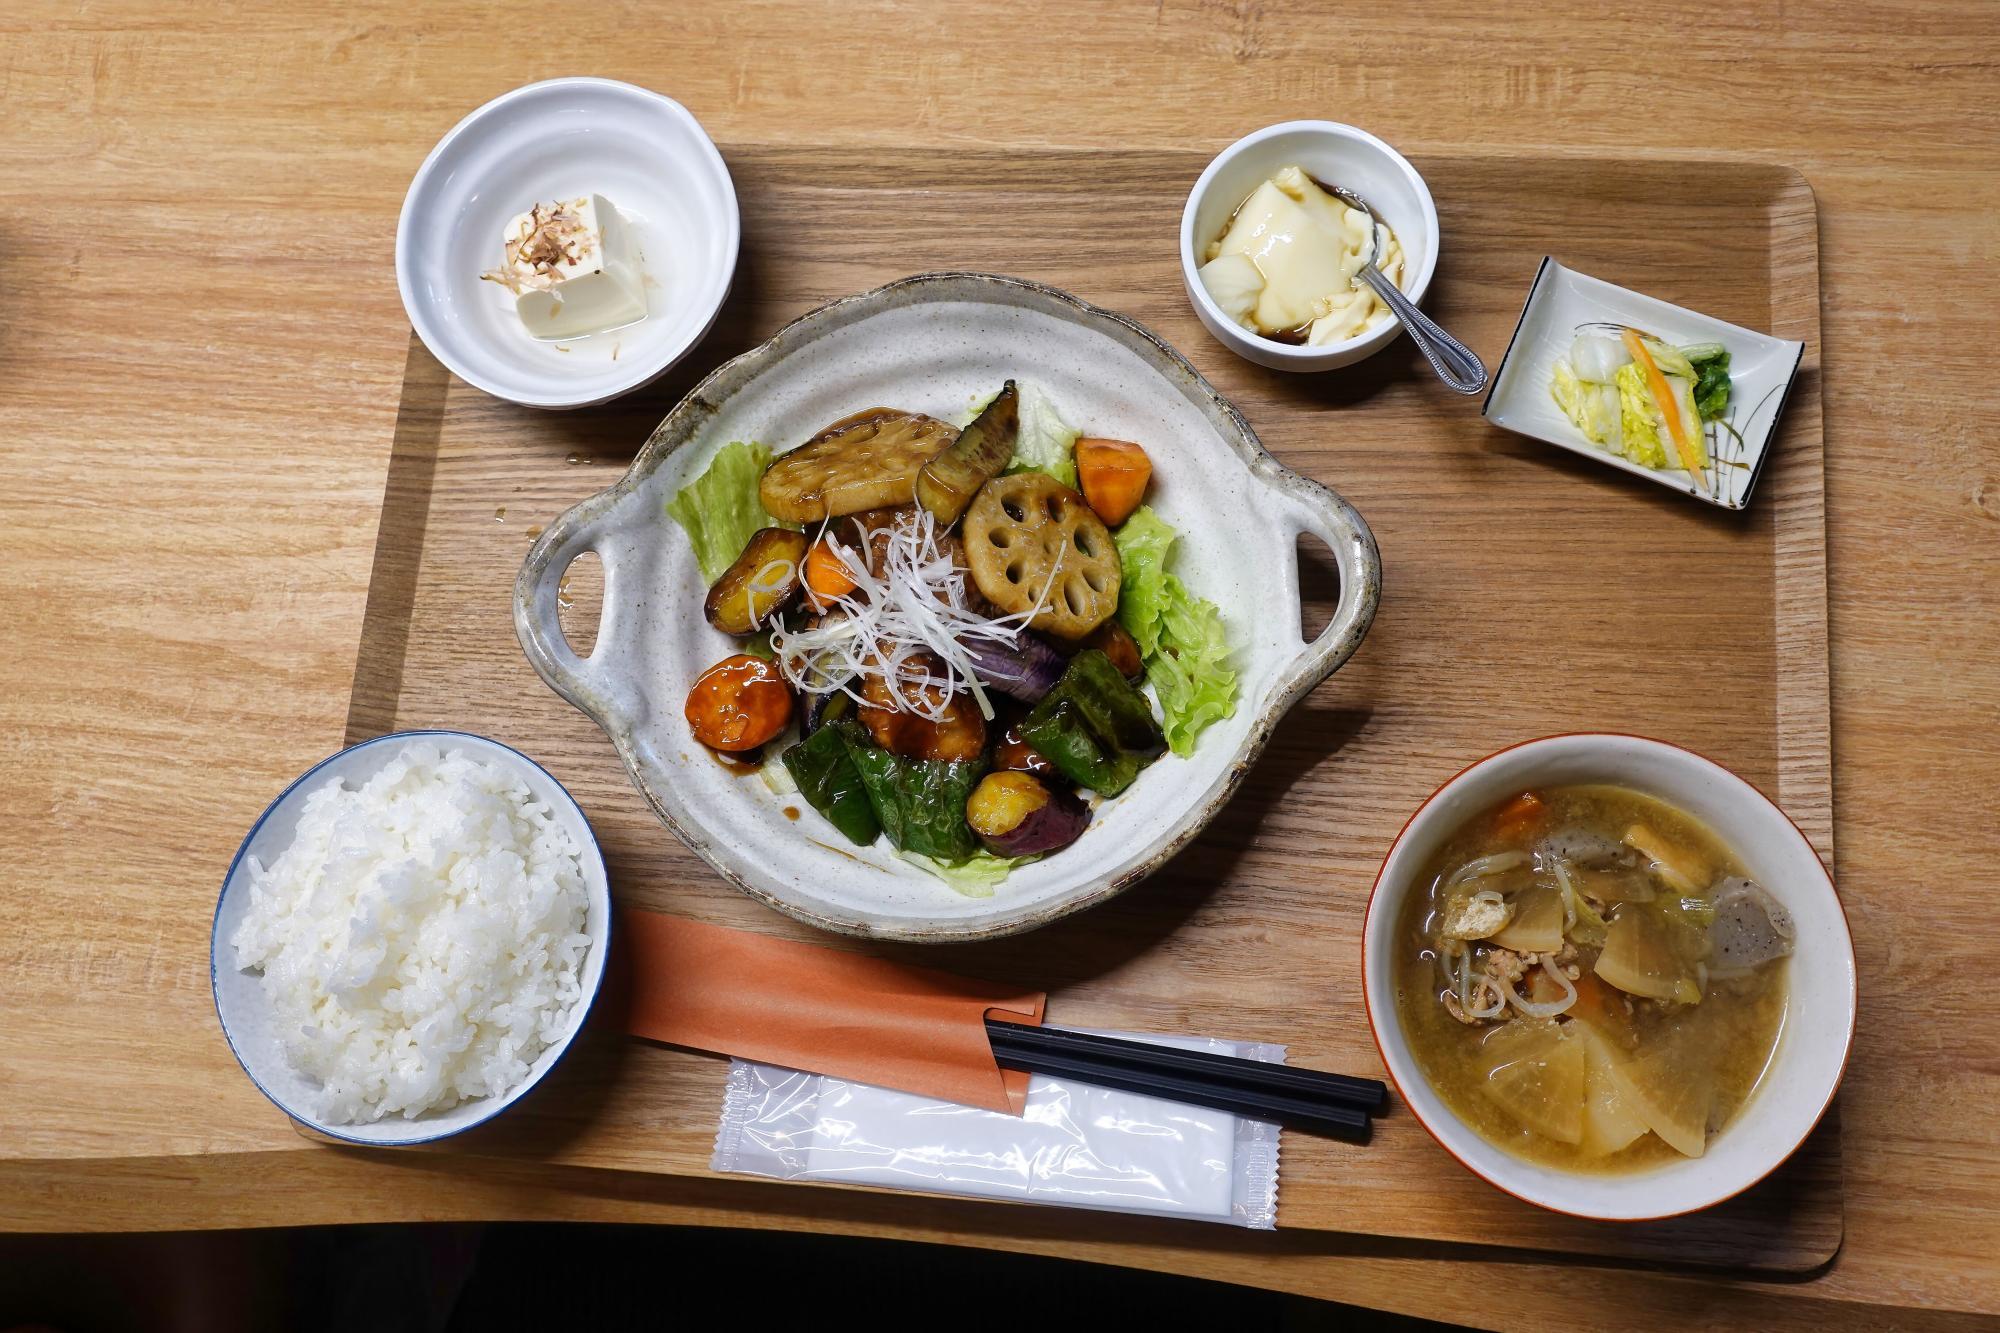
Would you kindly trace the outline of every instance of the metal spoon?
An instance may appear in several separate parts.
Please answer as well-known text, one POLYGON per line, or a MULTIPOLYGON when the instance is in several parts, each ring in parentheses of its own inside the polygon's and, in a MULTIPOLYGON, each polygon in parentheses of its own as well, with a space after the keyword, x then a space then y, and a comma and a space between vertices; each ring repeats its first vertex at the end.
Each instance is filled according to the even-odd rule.
POLYGON ((1380 246, 1381 226, 1372 208, 1360 196, 1336 184, 1329 188, 1348 206, 1362 212, 1369 219, 1371 243, 1369 254, 1353 279, 1356 285, 1366 284, 1398 318, 1444 384, 1463 395, 1482 393, 1488 382, 1488 372, 1476 354, 1433 322, 1377 267, 1376 259, 1380 246))

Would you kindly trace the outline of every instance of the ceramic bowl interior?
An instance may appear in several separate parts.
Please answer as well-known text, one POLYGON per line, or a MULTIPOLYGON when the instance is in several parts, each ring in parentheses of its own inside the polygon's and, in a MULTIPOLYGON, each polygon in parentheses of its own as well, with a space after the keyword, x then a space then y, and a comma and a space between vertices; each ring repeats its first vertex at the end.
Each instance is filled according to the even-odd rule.
POLYGON ((1353 652, 1372 615, 1380 579, 1373 540, 1357 514, 1329 490, 1289 472, 1264 452, 1245 421, 1183 360, 1140 327, 1039 284, 981 274, 931 274, 905 280, 818 310, 715 373, 663 422, 620 484, 559 517, 531 549, 515 591, 516 629, 537 672, 608 731, 656 812, 724 877, 770 905, 830 931, 924 941, 967 939, 1026 930, 1122 890, 1172 855, 1223 803, 1280 714, 1353 652), (1062 853, 1017 869, 990 898, 965 897, 885 847, 854 848, 797 797, 725 768, 691 736, 682 712, 685 690, 702 670, 739 646, 703 620, 704 583, 685 535, 663 508, 729 441, 761 440, 783 451, 845 414, 882 403, 957 420, 1010 376, 1034 383, 1076 428, 1143 443, 1156 467, 1149 503, 1181 533, 1174 567, 1189 587, 1223 609, 1241 687, 1235 716, 1205 731, 1191 757, 1166 756, 1102 811, 1081 839, 1062 853), (586 549, 603 559, 605 609, 590 657, 580 660, 561 637, 555 595, 564 568, 586 549), (1311 642, 1301 638, 1296 547, 1300 532, 1317 535, 1338 561, 1343 586, 1333 622, 1311 642))
POLYGON ((1370 902, 1364 932, 1364 986, 1371 1025, 1390 1073, 1418 1120, 1465 1166, 1510 1194, 1551 1209, 1600 1219, 1635 1220, 1674 1215, 1709 1206, 1750 1187, 1787 1159, 1821 1118, 1844 1071, 1856 1013, 1856 970, 1847 920, 1831 879, 1806 838, 1778 808, 1748 783, 1703 757, 1658 741, 1621 735, 1583 734, 1542 739, 1502 751, 1454 777, 1414 814, 1385 859, 1370 902), (1707 1154, 1624 1175, 1578 1175, 1523 1161, 1491 1143, 1456 1117, 1419 1071, 1402 1031, 1391 980, 1397 923, 1420 870, 1464 820, 1529 787, 1615 782, 1667 801, 1705 822, 1790 912, 1797 929, 1785 1020, 1774 1056, 1749 1104, 1709 1143, 1707 1154))
POLYGON ((1311 371, 1350 365, 1384 348, 1402 332, 1393 318, 1352 338, 1318 347, 1295 346, 1258 336, 1230 319, 1209 295, 1198 274, 1206 247, 1220 236, 1236 209, 1260 183, 1287 165, 1298 165, 1318 180, 1348 188, 1364 198, 1399 239, 1406 253, 1406 295, 1421 304, 1435 271, 1439 242, 1439 224, 1433 199, 1421 175, 1399 152, 1367 132, 1331 121, 1299 121, 1275 125, 1248 135, 1219 154, 1196 181, 1184 209, 1179 242, 1186 291, 1205 327, 1226 346, 1252 360, 1277 369, 1311 371))
POLYGON ((557 79, 516 89, 471 113, 438 144, 416 174, 404 203, 397 239, 397 277, 408 316, 426 345, 454 374, 492 395, 529 406, 562 408, 601 402, 646 384, 670 367, 706 334, 727 295, 737 260, 741 224, 732 181, 719 153, 691 114, 668 97, 609 79, 557 79), (504 226, 532 204, 594 192, 612 201, 637 238, 648 282, 649 316, 633 326, 560 343, 539 341, 526 332, 504 287, 479 277, 500 263, 504 226))
POLYGON ((350 747, 316 764, 275 799, 254 824, 230 866, 219 897, 211 938, 211 980, 219 1022, 235 1056, 256 1086, 291 1118, 326 1136, 360 1144, 407 1145, 449 1137, 491 1119, 529 1093, 561 1059, 584 1024, 601 986, 610 943, 611 903, 602 853, 583 811, 551 774, 519 752, 484 737, 452 731, 412 731, 388 735, 350 747), (335 779, 358 787, 415 743, 431 743, 448 752, 458 748, 517 773, 537 799, 548 805, 577 842, 588 901, 585 930, 591 941, 580 976, 582 996, 562 1037, 545 1049, 521 1084, 502 1096, 481 1098, 412 1118, 392 1117, 370 1124, 333 1124, 317 1119, 307 1110, 315 1084, 287 1062, 274 1029, 261 974, 237 968, 231 940, 249 907, 249 858, 269 866, 293 839, 306 795, 335 779))

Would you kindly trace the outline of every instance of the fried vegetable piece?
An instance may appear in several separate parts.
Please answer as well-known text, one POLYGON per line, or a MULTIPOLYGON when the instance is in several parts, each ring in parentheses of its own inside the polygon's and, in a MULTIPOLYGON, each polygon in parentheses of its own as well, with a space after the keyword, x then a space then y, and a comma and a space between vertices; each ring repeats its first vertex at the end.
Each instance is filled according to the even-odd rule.
POLYGON ((802 716, 802 733, 809 736, 818 730, 852 716, 857 706, 851 696, 840 690, 811 695, 802 716))
POLYGON ((854 726, 850 720, 829 722, 784 752, 782 760, 808 803, 856 846, 867 846, 874 842, 882 829, 859 773, 849 752, 845 732, 854 726))
MULTIPOLYGON (((864 700, 857 714, 877 745, 901 757, 937 761, 969 761, 980 757, 985 750, 986 732, 984 719, 970 694, 961 693, 951 698, 938 722, 895 706, 888 683, 879 676, 868 676, 860 690, 864 700)), ((931 705, 944 697, 941 687, 904 685, 897 687, 907 701, 916 701, 920 695, 931 705)))
POLYGON ((1020 727, 1023 738, 1068 780, 1106 796, 1117 796, 1166 749, 1166 742, 1147 697, 1126 681, 1101 651, 1087 650, 1076 655, 1059 684, 1034 707, 1020 727))
POLYGON ((1022 735, 1018 723, 1005 729, 995 746, 992 758, 993 766, 998 770, 1023 772, 1040 777, 1050 777, 1058 775, 1055 766, 1031 746, 1022 735))
POLYGON ((869 742, 860 731, 842 725, 849 752, 881 827, 893 846, 956 865, 976 853, 979 845, 965 818, 966 801, 987 768, 983 757, 961 762, 928 761, 896 755, 869 742))
POLYGON ((1103 652, 1128 680, 1137 681, 1144 675, 1144 664, 1136 640, 1116 619, 1106 621, 1084 641, 1083 647, 1097 649, 1103 652))
POLYGON ((709 623, 726 633, 743 636, 757 632, 798 594, 801 584, 801 568, 807 549, 807 540, 802 533, 775 527, 757 531, 740 554, 709 590, 703 609, 709 623))
POLYGON ((697 741, 723 752, 739 752, 759 748, 784 731, 792 716, 792 693, 773 661, 744 654, 735 654, 712 665, 696 680, 687 697, 684 712, 697 741))
POLYGON ((1081 640, 1109 619, 1117 609, 1123 566, 1108 529, 1078 493, 1040 472, 1024 472, 996 479, 982 488, 966 513, 962 530, 968 566, 979 592, 1004 614, 1029 612, 1047 589, 1047 597, 1029 623, 1034 629, 1070 640, 1081 640))
POLYGON ((919 414, 878 407, 843 419, 825 428, 805 444, 773 460, 760 479, 759 496, 766 510, 780 521, 805 524, 868 510, 909 504, 914 500, 917 477, 926 464, 954 442, 958 433, 950 424, 919 414))
POLYGON ((1150 458, 1139 444, 1123 441, 1087 437, 1076 440, 1074 451, 1080 489, 1093 510, 1108 526, 1119 526, 1143 503, 1152 472, 1150 458))
POLYGON ((1002 857, 1038 856, 1059 850, 1075 842, 1089 822, 1090 810, 1073 793, 1049 788, 1029 774, 1014 770, 986 774, 966 804, 966 822, 987 848, 1002 857))
POLYGON ((924 466, 917 479, 914 498, 944 528, 956 523, 984 484, 1000 475, 1014 455, 1019 432, 1019 400, 1014 380, 1008 380, 999 393, 959 435, 954 443, 924 466))
POLYGON ((805 558, 803 576, 808 600, 816 609, 825 610, 835 599, 853 592, 857 585, 846 563, 836 551, 830 536, 822 536, 812 544, 805 558))

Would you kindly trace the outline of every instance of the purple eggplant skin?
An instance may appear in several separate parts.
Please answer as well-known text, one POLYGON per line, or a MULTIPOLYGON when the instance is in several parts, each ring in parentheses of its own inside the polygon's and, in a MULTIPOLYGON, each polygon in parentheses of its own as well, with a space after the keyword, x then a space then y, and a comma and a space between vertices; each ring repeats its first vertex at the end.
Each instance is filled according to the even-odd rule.
POLYGON ((854 701, 842 691, 834 690, 807 696, 801 701, 801 736, 810 736, 822 726, 848 714, 854 707, 854 701))
POLYGON ((1048 642, 1033 634, 1023 633, 1013 647, 994 642, 971 641, 963 644, 982 685, 1028 704, 1036 703, 1056 685, 1068 663, 1048 642))
POLYGON ((1010 858, 1044 855, 1063 849, 1077 840, 1090 822, 1091 810, 1071 790, 1051 787, 1030 774, 1017 771, 989 772, 967 800, 966 821, 984 846, 997 855, 1010 858))

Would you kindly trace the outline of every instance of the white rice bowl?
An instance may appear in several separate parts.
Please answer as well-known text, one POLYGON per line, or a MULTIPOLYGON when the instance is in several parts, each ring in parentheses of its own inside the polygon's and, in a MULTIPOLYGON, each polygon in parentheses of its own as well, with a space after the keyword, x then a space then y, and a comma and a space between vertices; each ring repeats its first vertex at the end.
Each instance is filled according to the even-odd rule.
POLYGON ((331 1126, 416 1117, 476 1099, 503 1096, 527 1081, 538 1056, 568 1038, 602 963, 585 966, 592 941, 582 847, 569 826, 510 766, 460 748, 414 738, 353 786, 337 774, 301 793, 293 837, 269 863, 246 854, 247 902, 228 937, 238 968, 260 970, 271 1030, 290 1068, 304 1076, 304 1111, 331 1126))

